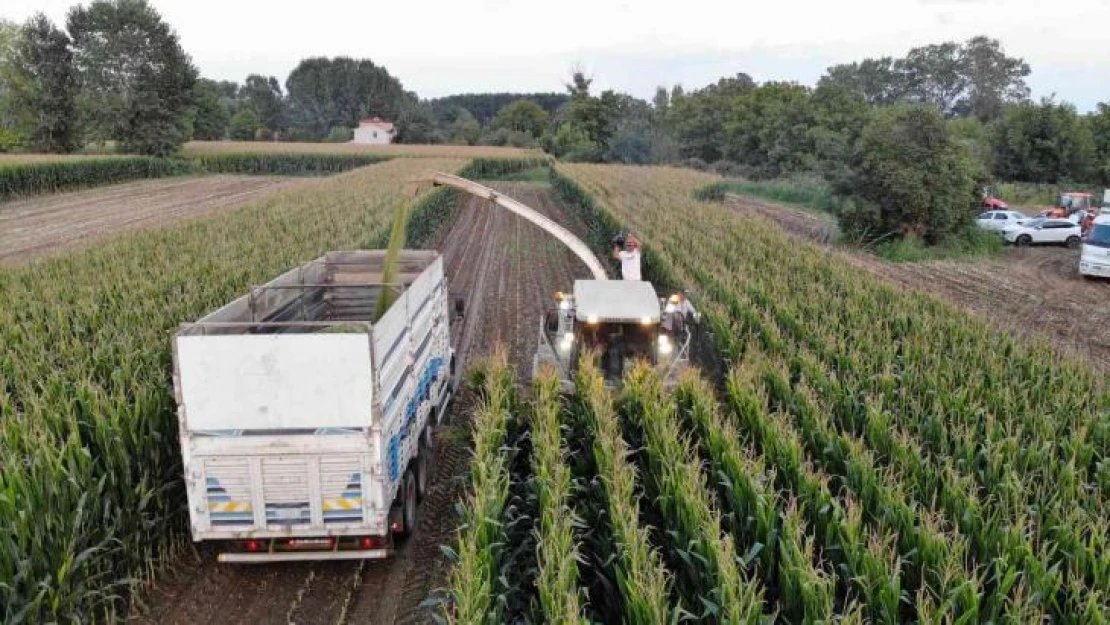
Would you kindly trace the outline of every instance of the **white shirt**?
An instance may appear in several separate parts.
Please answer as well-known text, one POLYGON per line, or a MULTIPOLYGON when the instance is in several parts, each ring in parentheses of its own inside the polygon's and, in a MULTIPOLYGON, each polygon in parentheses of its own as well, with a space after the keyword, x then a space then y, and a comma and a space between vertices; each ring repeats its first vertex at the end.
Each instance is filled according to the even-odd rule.
POLYGON ((618 255, 621 262, 622 279, 626 280, 641 280, 640 259, 640 251, 637 249, 633 251, 618 251, 618 255))

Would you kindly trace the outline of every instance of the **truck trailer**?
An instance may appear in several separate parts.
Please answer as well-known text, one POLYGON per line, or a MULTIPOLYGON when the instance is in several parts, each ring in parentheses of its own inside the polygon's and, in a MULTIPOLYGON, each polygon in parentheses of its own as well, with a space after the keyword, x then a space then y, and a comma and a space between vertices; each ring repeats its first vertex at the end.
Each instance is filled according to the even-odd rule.
POLYGON ((192 537, 194 541, 223 541, 220 562, 385 558, 391 554, 395 539, 414 530, 417 501, 428 488, 434 428, 444 414, 455 387, 449 296, 439 252, 406 250, 400 254, 397 273, 390 284, 382 284, 386 251, 336 251, 292 269, 195 322, 182 325, 173 340, 174 384, 192 537), (379 300, 387 295, 394 299, 378 319, 379 300))

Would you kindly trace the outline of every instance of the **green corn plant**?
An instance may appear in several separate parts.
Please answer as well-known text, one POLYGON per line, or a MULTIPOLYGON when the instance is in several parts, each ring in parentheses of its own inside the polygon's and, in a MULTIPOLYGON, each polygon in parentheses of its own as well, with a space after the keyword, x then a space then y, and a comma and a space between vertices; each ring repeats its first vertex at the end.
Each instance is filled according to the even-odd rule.
POLYGON ((599 477, 605 491, 607 514, 617 548, 616 575, 622 599, 624 622, 633 625, 670 623, 681 614, 681 608, 675 610, 670 603, 670 580, 657 552, 651 546, 648 529, 640 524, 640 510, 636 469, 629 459, 629 449, 621 434, 621 426, 612 398, 607 390, 594 358, 585 355, 575 375, 576 392, 583 402, 599 477))
POLYGON ((537 586, 540 607, 547 622, 565 624, 584 623, 578 576, 579 549, 575 535, 575 515, 570 503, 572 494, 571 474, 562 440, 562 430, 560 418, 560 380, 552 369, 544 369, 533 382, 533 414, 532 421, 533 473, 539 501, 539 522, 537 530, 537 559, 539 571, 537 586))
POLYGON ((482 403, 474 413, 473 448, 469 494, 462 508, 462 522, 457 543, 457 562, 451 573, 449 600, 445 606, 447 620, 453 624, 499 623, 498 576, 505 546, 502 517, 509 494, 510 480, 506 442, 514 401, 512 368, 503 349, 496 349, 488 361, 480 365, 486 372, 482 403))
POLYGON ((624 380, 624 396, 625 410, 634 427, 642 430, 653 484, 657 493, 657 505, 686 553, 689 564, 684 574, 692 604, 701 603, 705 608, 700 618, 711 622, 734 623, 755 623, 761 620, 763 609, 763 591, 757 579, 747 577, 738 565, 733 540, 722 533, 720 516, 687 436, 681 430, 674 403, 663 395, 661 371, 641 363, 627 373, 624 380))

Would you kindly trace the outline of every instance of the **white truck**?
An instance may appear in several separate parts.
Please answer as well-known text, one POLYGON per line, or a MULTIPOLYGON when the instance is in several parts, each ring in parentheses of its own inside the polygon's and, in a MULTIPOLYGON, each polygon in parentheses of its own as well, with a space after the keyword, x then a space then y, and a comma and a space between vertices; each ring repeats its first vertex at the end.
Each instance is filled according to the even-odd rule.
POLYGON ((1079 267, 1079 271, 1082 276, 1090 278, 1110 278, 1110 212, 1095 219, 1082 244, 1079 267))
POLYGON ((394 537, 412 532, 418 499, 428 487, 433 426, 443 415, 454 389, 454 364, 449 325, 451 312, 441 256, 436 251, 402 251, 394 283, 381 284, 385 251, 333 252, 293 269, 193 323, 183 325, 173 338, 174 384, 193 541, 226 541, 219 559, 224 562, 382 558, 391 555, 394 537), (379 298, 388 291, 397 297, 382 317, 373 321, 379 298))

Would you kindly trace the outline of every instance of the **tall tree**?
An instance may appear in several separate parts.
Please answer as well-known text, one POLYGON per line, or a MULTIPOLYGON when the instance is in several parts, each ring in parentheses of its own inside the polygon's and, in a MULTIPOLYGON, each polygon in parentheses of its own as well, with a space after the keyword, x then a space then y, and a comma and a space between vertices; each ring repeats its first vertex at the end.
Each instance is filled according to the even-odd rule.
POLYGON ((322 138, 335 126, 355 127, 361 117, 373 115, 399 122, 403 112, 409 120, 423 119, 424 112, 411 105, 401 83, 385 69, 366 59, 357 60, 345 57, 331 59, 319 57, 304 60, 292 71, 285 84, 294 123, 304 135, 313 138, 322 138))
POLYGON ((998 41, 979 35, 965 43, 960 54, 961 70, 965 76, 968 90, 960 112, 975 117, 984 122, 999 118, 1005 104, 1026 101, 1030 95, 1030 90, 1025 81, 1031 71, 1029 66, 1023 59, 1007 57, 998 41))
POLYGON ((548 120, 548 113, 533 101, 521 99, 508 104, 499 111, 493 120, 492 125, 494 129, 504 128, 510 130, 524 133, 536 139, 542 137, 547 128, 548 120))
POLYGON ((15 101, 15 88, 17 81, 15 68, 16 46, 19 39, 22 35, 20 27, 12 21, 0 19, 0 152, 14 148, 20 139, 20 126, 24 125, 22 118, 22 111, 15 101))
POLYGON ((253 109, 262 128, 271 134, 279 132, 286 126, 285 113, 285 108, 281 86, 275 77, 266 77, 256 74, 250 74, 239 91, 239 98, 253 109))
POLYGON ((77 80, 69 37, 55 26, 44 14, 38 13, 28 21, 16 46, 14 69, 17 79, 14 89, 16 105, 29 112, 30 125, 29 132, 31 142, 36 151, 69 153, 78 147, 75 129, 77 80))
POLYGON ((963 70, 961 46, 953 41, 911 49, 905 58, 895 62, 896 69, 902 74, 906 89, 906 96, 910 101, 934 105, 944 116, 955 116, 959 111, 958 106, 968 85, 968 79, 963 70))
POLYGON ((165 156, 176 151, 187 138, 189 115, 197 72, 188 56, 181 47, 177 36, 145 0, 96 0, 87 6, 77 6, 70 10, 67 23, 75 48, 75 56, 83 85, 83 109, 92 136, 97 139, 116 139, 122 151, 165 156))
POLYGON ((224 138, 227 134, 230 118, 230 112, 227 106, 221 99, 221 92, 219 83, 206 79, 199 79, 194 88, 194 101, 193 138, 197 140, 218 140, 224 138))

